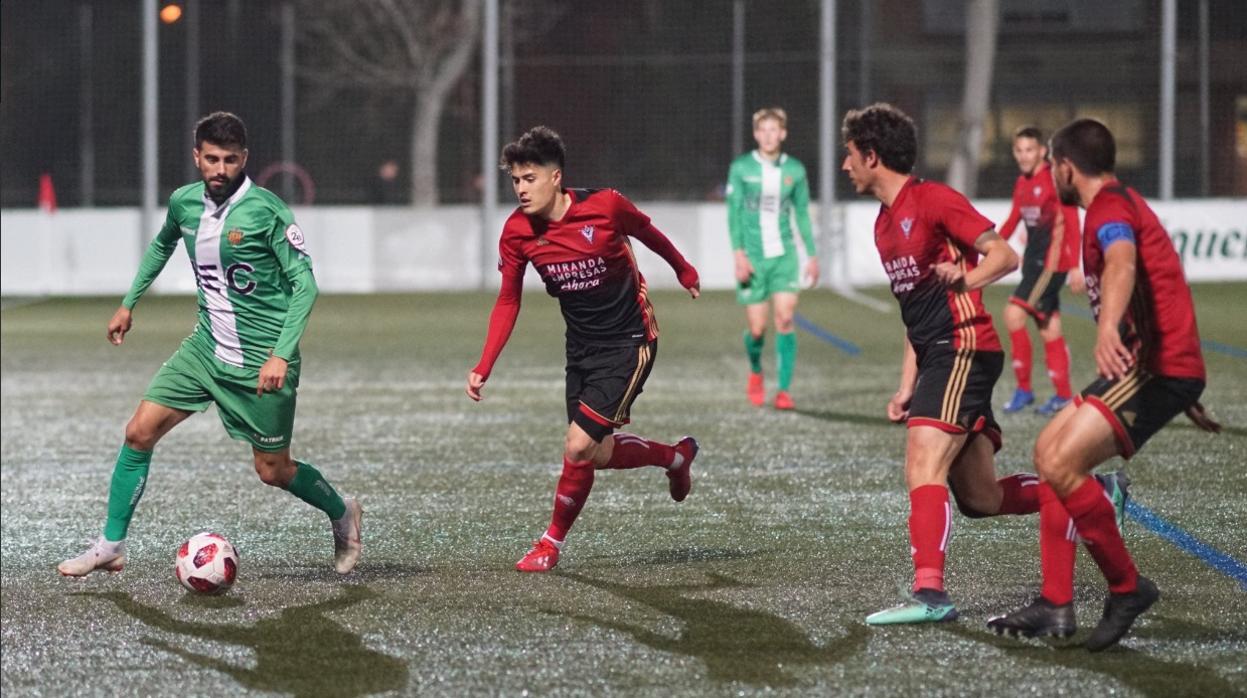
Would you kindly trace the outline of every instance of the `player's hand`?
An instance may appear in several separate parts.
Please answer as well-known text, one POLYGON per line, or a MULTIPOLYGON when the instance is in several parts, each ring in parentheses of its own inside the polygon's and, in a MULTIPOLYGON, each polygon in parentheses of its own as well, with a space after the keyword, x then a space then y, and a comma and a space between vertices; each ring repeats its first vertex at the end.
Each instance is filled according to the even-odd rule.
POLYGON ((820 270, 817 258, 811 257, 807 259, 804 277, 806 284, 806 288, 812 288, 817 285, 820 274, 820 270))
POLYGON ((1106 331, 1102 329, 1098 334, 1094 352, 1098 374, 1106 378, 1113 379, 1120 379, 1130 370, 1134 362, 1134 358, 1131 352, 1122 342, 1118 331, 1111 329, 1106 331))
POLYGON ((260 370, 257 385, 257 396, 262 396, 264 392, 279 392, 284 386, 289 362, 279 356, 271 356, 262 366, 260 370))
POLYGON ((125 334, 132 328, 132 311, 122 305, 115 313, 108 323, 107 333, 107 337, 110 343, 114 345, 120 345, 123 343, 125 334))
POLYGON ((1197 401, 1192 406, 1187 408, 1185 412, 1189 419, 1201 430, 1212 433, 1218 433, 1222 430, 1222 425, 1211 418, 1201 403, 1197 401))
POLYGON ((1086 290, 1086 284, 1083 272, 1077 268, 1069 270, 1068 279, 1068 284, 1072 292, 1076 294, 1083 294, 1086 290))
POLYGON ((478 373, 474 371, 469 371, 467 378, 466 392, 469 398, 478 402, 483 399, 481 392, 486 379, 478 373))
POLYGON ((699 275, 695 268, 690 265, 682 271, 678 273, 677 277, 679 282, 690 294, 693 299, 699 298, 700 292, 700 280, 699 275))
POLYGON ((892 397, 887 406, 887 415, 889 420, 895 423, 902 423, 908 420, 910 403, 912 399, 912 392, 899 390, 892 397))
POLYGON ((955 290, 960 290, 964 288, 964 273, 959 265, 952 262, 942 262, 932 267, 934 273, 937 278, 942 284, 955 290))
POLYGON ((736 280, 742 284, 748 284, 753 275, 754 269, 746 253, 742 250, 735 251, 735 268, 734 272, 736 280))

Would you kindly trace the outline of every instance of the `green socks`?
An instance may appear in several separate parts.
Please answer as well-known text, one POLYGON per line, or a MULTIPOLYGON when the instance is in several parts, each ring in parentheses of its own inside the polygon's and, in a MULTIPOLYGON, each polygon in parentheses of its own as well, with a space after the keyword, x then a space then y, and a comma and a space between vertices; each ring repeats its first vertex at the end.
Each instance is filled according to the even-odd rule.
POLYGON ((791 383, 797 350, 797 339, 794 331, 789 333, 777 333, 776 339, 777 375, 778 387, 779 391, 788 391, 791 383))
POLYGON ((752 373, 760 373, 762 370, 761 359, 765 336, 753 337, 747 328, 743 334, 743 341, 750 364, 752 373))
POLYGON ((134 450, 123 444, 118 456, 111 480, 108 503, 108 515, 104 531, 104 539, 115 542, 124 540, 133 514, 144 490, 153 453, 134 450))
POLYGON ((346 508, 344 501, 334 488, 327 482, 316 468, 304 462, 296 461, 297 469, 294 477, 286 488, 289 492, 305 502, 326 513, 332 521, 339 519, 345 514, 346 508))

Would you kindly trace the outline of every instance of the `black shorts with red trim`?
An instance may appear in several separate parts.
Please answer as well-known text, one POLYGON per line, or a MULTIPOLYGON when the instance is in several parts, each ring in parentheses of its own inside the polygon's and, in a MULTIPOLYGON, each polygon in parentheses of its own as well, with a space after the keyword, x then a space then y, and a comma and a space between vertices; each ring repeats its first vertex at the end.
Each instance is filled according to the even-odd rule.
POLYGON ((1060 292, 1068 273, 1045 269, 1042 259, 1036 264, 1030 259, 1023 262, 1023 278, 1010 297, 1009 302, 1022 308, 1030 315, 1041 322, 1046 321, 1053 314, 1059 312, 1060 292))
POLYGON ((994 449, 998 451, 1002 445, 1001 430, 994 417, 991 406, 993 389, 1003 369, 1004 356, 1002 352, 952 349, 945 344, 918 353, 918 375, 909 409, 908 426, 932 426, 952 434, 983 434, 992 441, 994 449))
POLYGON ((1119 379, 1098 378, 1074 398, 1077 405, 1089 404, 1096 408, 1112 426, 1122 457, 1128 459, 1166 424, 1197 401, 1205 388, 1205 382, 1199 379, 1166 377, 1148 373, 1136 367, 1119 379))
POLYGON ((598 442, 610 435, 612 430, 630 422, 630 409, 651 371, 657 351, 657 341, 631 346, 608 346, 588 344, 567 337, 566 396, 568 421, 576 423, 598 442))

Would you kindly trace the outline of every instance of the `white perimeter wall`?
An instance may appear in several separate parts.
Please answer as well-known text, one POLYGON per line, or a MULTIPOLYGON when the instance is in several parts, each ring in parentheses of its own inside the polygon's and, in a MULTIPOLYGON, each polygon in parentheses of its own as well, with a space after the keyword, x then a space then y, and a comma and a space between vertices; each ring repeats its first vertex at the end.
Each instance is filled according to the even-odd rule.
MULTIPOLYGON (((448 206, 424 210, 393 207, 319 207, 295 208, 296 217, 305 233, 320 287, 327 292, 359 292, 472 289, 480 287, 483 268, 487 285, 496 287, 496 244, 491 242, 488 260, 482 261, 478 208, 470 206, 448 206)), ((51 215, 28 209, 0 210, 0 293, 6 295, 123 294, 128 288, 146 242, 155 231, 140 233, 138 208, 66 209, 51 215)), ((1190 280, 1247 280, 1247 200, 1214 199, 1152 203, 1182 256, 1190 280)), ((732 287, 732 272, 724 204, 638 203, 701 271, 704 289, 732 287)), ((879 206, 862 200, 838 206, 848 238, 847 271, 849 282, 859 287, 886 282, 873 242, 873 222, 879 206)), ((195 290, 184 251, 180 248, 152 290, 169 294, 195 290)), ((675 288, 674 275, 657 256, 637 243, 638 259, 651 287, 675 288)), ((989 219, 1000 222, 1008 215, 1008 200, 983 200, 975 203, 989 219)), ((488 234, 494 241, 510 209, 502 209, 488 234)), ((1019 246, 1025 233, 1023 227, 1013 239, 1019 246)), ((537 285, 536 273, 527 274, 529 285, 537 285)))

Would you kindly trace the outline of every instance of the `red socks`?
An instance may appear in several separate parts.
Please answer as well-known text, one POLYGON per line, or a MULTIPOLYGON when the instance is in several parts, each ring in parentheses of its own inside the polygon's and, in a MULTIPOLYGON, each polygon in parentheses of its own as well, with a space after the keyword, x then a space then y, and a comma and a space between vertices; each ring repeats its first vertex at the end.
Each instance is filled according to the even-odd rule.
POLYGON ((1068 399, 1072 397, 1069 372, 1070 368, 1070 360, 1068 350, 1064 338, 1060 336, 1058 339, 1045 343, 1045 356, 1048 374, 1054 385, 1057 398, 1068 399))
POLYGON ((569 530, 582 509, 591 490, 594 480, 594 467, 590 461, 572 462, 564 458, 563 470, 557 486, 552 521, 545 535, 560 543, 564 541, 569 530))
POLYGON ((630 433, 620 432, 613 434, 614 443, 612 455, 609 461, 602 467, 606 469, 628 469, 647 466, 658 466, 666 468, 674 461, 675 451, 673 446, 666 444, 648 440, 630 433))
POLYGON ((1028 330, 1024 329, 1009 332, 1013 359, 1012 363, 1018 388, 1025 391, 1031 391, 1032 346, 1028 330))
POLYGON ((1100 568, 1109 585, 1111 593, 1127 593, 1136 590, 1138 573, 1116 525, 1115 509, 1095 477, 1087 477, 1082 485, 1062 500, 1064 507, 1072 519, 1078 535, 1084 540, 1087 549, 1100 568))
POLYGON ((913 590, 926 589, 945 590, 943 585, 945 555, 951 531, 951 510, 947 488, 942 485, 924 485, 910 491, 911 511, 909 525, 911 548, 915 571, 913 590))
POLYGON ((1042 583, 1042 596, 1052 604, 1061 605, 1071 603, 1073 599, 1074 572, 1076 548, 1074 527, 1070 516, 1052 488, 1046 483, 1042 483, 1037 487, 1040 504, 1039 512, 1042 583))
POLYGON ((997 481, 1002 490, 1002 501, 997 515, 1026 515, 1040 511, 1040 502, 1038 494, 1039 479, 1036 475, 1028 473, 1018 473, 1002 478, 997 481))

